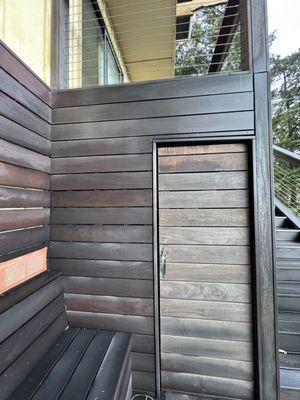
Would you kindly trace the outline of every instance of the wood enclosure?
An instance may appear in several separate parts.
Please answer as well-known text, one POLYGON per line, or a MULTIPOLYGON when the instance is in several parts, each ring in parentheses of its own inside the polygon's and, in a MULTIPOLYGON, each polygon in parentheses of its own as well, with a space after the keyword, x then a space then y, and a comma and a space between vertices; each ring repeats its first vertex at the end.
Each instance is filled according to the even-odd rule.
MULTIPOLYGON (((265 1, 254 0, 249 3, 252 17, 249 21, 252 41, 249 72, 177 79, 136 84, 50 92, 4 45, 0 46, 1 88, 0 107, 0 187, 1 260, 27 252, 48 241, 51 204, 49 256, 49 270, 62 273, 68 322, 70 326, 132 332, 132 347, 133 385, 135 390, 159 394, 161 386, 160 362, 171 373, 171 361, 160 357, 160 336, 159 257, 158 185, 163 184, 168 194, 175 182, 167 177, 162 183, 157 183, 158 165, 157 154, 162 148, 176 144, 203 146, 240 146, 248 151, 235 152, 247 155, 246 159, 233 157, 229 152, 213 153, 214 162, 223 160, 230 167, 237 165, 233 180, 223 176, 213 183, 234 191, 249 190, 247 202, 241 195, 233 208, 249 210, 248 220, 238 211, 227 215, 230 224, 237 220, 241 229, 229 240, 249 247, 249 254, 236 258, 220 285, 245 285, 229 298, 229 304, 239 298, 241 321, 228 321, 240 324, 237 331, 230 326, 227 332, 244 345, 248 366, 240 374, 247 378, 244 382, 253 387, 255 399, 273 400, 278 398, 275 303, 274 298, 274 258, 272 180, 269 127, 268 76, 265 23, 265 1), (233 265, 243 265, 239 271, 233 265)), ((198 339, 203 340, 208 333, 215 339, 222 324, 214 323, 202 329, 198 339)), ((189 371, 185 360, 186 374, 191 383, 196 374, 193 362, 189 371)), ((220 239, 218 245, 222 246, 222 227, 216 232, 211 225, 211 235, 220 239)), ((213 269, 203 269, 201 279, 212 280, 213 269)), ((221 210, 231 197, 224 196, 214 208, 221 210)), ((163 216, 164 220, 176 220, 169 209, 163 216)), ((191 301, 212 303, 209 299, 198 298, 191 301)), ((230 386, 230 377, 222 376, 223 382, 230 386)), ((179 196, 173 196, 174 205, 181 201, 179 196)), ((202 206, 198 204, 195 210, 200 214, 202 206)), ((220 213, 219 218, 225 218, 227 213, 220 213)), ((223 360, 233 361, 227 354, 223 360)), ((187 182, 185 178, 180 178, 183 185, 187 182)), ((219 377, 214 369, 215 378, 219 377)))

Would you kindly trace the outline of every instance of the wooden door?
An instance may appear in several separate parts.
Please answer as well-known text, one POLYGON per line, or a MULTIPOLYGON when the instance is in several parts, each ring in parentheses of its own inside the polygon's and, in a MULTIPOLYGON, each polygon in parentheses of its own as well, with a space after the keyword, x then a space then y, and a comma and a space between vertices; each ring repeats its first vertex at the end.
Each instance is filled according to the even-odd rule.
POLYGON ((172 391, 194 394, 187 397, 168 393, 167 398, 173 399, 198 399, 200 395, 206 394, 209 400, 215 396, 219 399, 253 399, 253 356, 252 333, 251 276, 249 211, 248 157, 247 145, 243 143, 221 144, 166 147, 158 149, 158 192, 160 271, 160 303, 161 389, 166 392, 172 391))

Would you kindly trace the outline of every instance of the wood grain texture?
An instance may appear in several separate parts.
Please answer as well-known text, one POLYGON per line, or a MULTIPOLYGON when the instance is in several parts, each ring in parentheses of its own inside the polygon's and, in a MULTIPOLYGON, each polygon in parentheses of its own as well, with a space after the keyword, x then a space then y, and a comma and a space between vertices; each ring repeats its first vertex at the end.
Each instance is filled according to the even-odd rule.
POLYGON ((29 248, 37 244, 46 243, 49 239, 49 226, 45 226, 41 227, 35 227, 27 229, 5 232, 0 234, 0 255, 3 256, 14 251, 22 249, 29 248))
POLYGON ((0 210, 0 231, 5 231, 24 228, 33 227, 41 225, 48 225, 50 221, 50 209, 39 209, 35 210, 0 210))
POLYGON ((49 174, 32 170, 33 169, 24 168, 0 162, 0 185, 6 186, 19 187, 39 189, 50 189, 50 178, 49 174))
POLYGON ((34 190, 23 189, 17 188, 12 188, 0 187, 0 208, 23 208, 46 207, 50 207, 50 193, 46 191, 34 190))
POLYGON ((159 100, 143 101, 128 103, 122 103, 118 104, 71 107, 54 109, 53 114, 53 120, 54 124, 86 122, 103 121, 126 120, 145 118, 158 118, 181 115, 188 115, 211 114, 219 112, 225 112, 253 110, 253 95, 250 91, 245 93, 210 95, 203 97, 194 97, 173 99, 159 100))
POLYGON ((152 193, 148 190, 143 191, 139 190, 110 191, 85 191, 63 192, 54 192, 52 195, 52 206, 55 207, 124 207, 149 207, 152 203, 152 193))

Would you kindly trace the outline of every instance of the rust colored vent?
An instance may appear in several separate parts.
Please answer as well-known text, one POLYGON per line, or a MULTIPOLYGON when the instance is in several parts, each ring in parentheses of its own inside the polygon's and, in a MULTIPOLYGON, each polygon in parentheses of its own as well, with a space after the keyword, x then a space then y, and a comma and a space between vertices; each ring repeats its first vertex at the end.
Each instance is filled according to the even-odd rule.
POLYGON ((5 262, 0 263, 0 294, 1 294, 26 281, 34 276, 39 274, 47 269, 47 247, 41 249, 5 262))

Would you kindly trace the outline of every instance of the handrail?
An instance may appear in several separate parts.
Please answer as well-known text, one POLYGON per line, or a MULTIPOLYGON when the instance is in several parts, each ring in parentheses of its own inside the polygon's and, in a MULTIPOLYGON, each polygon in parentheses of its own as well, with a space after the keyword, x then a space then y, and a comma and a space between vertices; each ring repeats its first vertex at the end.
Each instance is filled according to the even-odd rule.
POLYGON ((287 161, 292 164, 298 166, 300 166, 300 154, 290 151, 275 145, 273 145, 273 147, 274 157, 277 158, 287 161))

